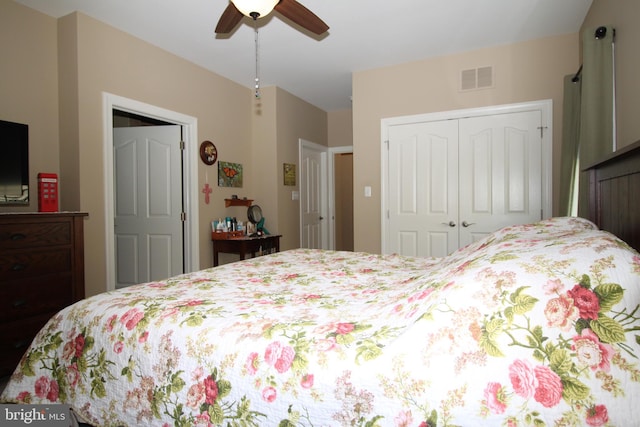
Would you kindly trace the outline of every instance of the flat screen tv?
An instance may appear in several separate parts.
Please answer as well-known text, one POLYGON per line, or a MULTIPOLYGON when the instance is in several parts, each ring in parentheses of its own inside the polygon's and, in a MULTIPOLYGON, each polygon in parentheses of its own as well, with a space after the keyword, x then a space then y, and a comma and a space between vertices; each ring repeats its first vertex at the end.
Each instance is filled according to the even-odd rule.
POLYGON ((29 141, 28 130, 29 125, 0 120, 0 204, 9 205, 24 205, 29 204, 29 169, 28 165, 29 161, 28 150, 29 141))

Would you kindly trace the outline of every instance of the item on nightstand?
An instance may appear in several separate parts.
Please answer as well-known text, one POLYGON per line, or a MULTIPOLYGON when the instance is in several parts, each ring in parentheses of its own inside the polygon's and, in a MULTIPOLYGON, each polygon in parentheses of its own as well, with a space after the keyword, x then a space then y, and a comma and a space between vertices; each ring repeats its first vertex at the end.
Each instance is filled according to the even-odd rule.
POLYGON ((254 224, 249 221, 247 221, 245 233, 246 234, 250 236, 252 236, 255 234, 256 230, 255 224, 254 224))
POLYGON ((256 231, 250 235, 251 237, 262 236, 263 234, 270 235, 269 231, 264 227, 265 218, 263 217, 262 212, 260 206, 256 205, 253 205, 248 208, 247 215, 250 222, 256 227, 256 231))

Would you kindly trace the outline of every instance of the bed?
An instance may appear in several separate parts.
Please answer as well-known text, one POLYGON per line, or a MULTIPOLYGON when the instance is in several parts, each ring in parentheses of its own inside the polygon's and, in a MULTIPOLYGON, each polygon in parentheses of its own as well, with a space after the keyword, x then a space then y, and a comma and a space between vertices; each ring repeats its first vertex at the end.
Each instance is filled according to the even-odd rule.
POLYGON ((640 140, 622 148, 611 155, 585 168, 589 175, 589 217, 599 228, 611 232, 622 239, 635 249, 640 251, 640 199, 638 195, 640 191, 640 140))
POLYGON ((552 218, 537 223, 507 227, 444 258, 423 258, 297 249, 93 296, 61 311, 42 329, 17 367, 0 399, 0 403, 68 404, 81 420, 95 426, 379 426, 542 426, 640 426, 637 404, 640 400, 640 210, 640 141, 590 167, 590 218, 552 218))
POLYGON ((552 218, 533 224, 506 227, 442 259, 300 249, 286 251, 94 296, 62 310, 41 330, 15 371, 0 400, 4 402, 42 404, 68 403, 82 420, 95 426, 182 426, 191 425, 260 426, 418 426, 501 425, 626 426, 640 423, 637 407, 640 395, 640 255, 613 234, 600 230, 590 221, 577 218, 552 218))

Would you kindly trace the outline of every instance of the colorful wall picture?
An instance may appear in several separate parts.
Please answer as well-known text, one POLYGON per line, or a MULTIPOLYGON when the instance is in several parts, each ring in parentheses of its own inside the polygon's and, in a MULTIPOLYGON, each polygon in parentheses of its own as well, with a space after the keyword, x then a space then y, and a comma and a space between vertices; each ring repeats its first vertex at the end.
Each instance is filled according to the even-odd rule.
POLYGON ((284 185, 287 186, 295 186, 296 184, 296 164, 284 163, 284 185))
POLYGON ((218 187, 243 187, 243 173, 242 164, 219 161, 218 164, 218 187))

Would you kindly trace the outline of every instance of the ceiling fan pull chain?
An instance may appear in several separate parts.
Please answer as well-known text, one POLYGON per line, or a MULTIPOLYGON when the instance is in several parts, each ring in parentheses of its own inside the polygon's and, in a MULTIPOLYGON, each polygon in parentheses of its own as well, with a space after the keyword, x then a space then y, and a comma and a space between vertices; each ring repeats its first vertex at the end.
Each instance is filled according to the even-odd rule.
POLYGON ((254 18, 255 38, 255 92, 254 94, 256 99, 260 99, 260 90, 259 67, 259 32, 257 24, 257 20, 258 19, 254 18))

